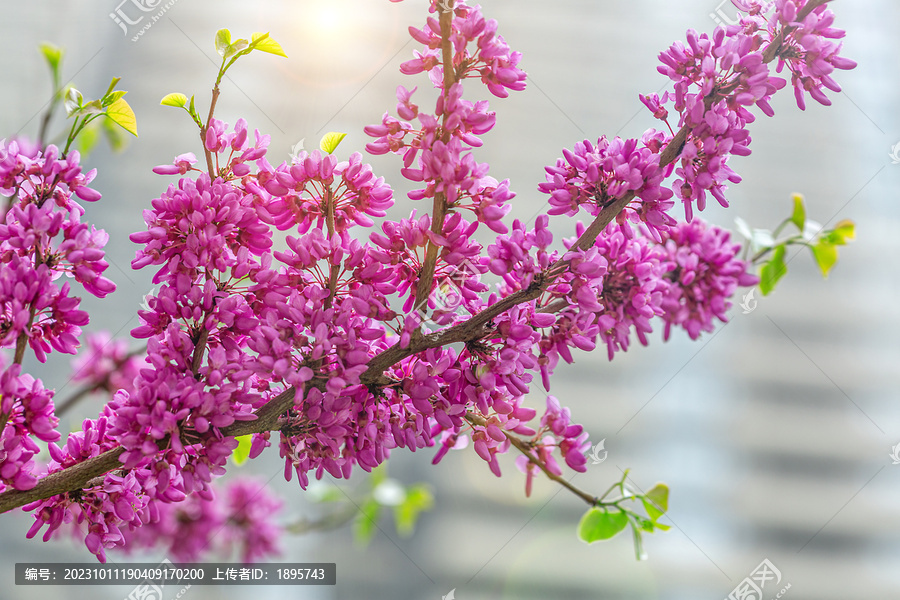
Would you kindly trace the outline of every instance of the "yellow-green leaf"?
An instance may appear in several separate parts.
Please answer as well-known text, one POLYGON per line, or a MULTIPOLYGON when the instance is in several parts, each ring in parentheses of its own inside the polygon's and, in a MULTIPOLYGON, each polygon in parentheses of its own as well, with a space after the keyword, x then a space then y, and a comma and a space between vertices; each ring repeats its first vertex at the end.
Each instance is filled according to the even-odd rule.
POLYGON ((668 502, 669 490, 668 486, 662 483, 658 483, 650 490, 645 494, 643 502, 645 509, 653 522, 657 521, 668 509, 668 502))
POLYGON ((837 223, 834 229, 834 233, 846 244, 846 241, 855 239, 855 223, 845 218, 837 223))
POLYGON ((626 527, 628 523, 628 516, 622 511, 617 509, 595 508, 586 512, 579 523, 578 532, 579 538, 588 543, 612 538, 626 527))
POLYGON ((394 509, 395 519, 398 533, 402 536, 408 536, 413 532, 416 521, 422 512, 429 510, 433 507, 434 500, 430 491, 423 485, 419 485, 408 488, 405 501, 394 509))
POLYGON ((226 51, 231 44, 231 32, 227 29, 221 29, 217 31, 215 38, 215 46, 218 54, 224 57, 226 51))
POLYGON ((270 37, 268 33, 262 33, 258 32, 252 34, 251 42, 254 46, 254 49, 280 56, 287 58, 287 57, 279 43, 270 37))
POLYGON ((827 278, 830 271, 836 263, 838 259, 838 252, 835 245, 825 240, 822 240, 811 247, 815 260, 817 264, 822 272, 824 278, 827 278))
POLYGON ((62 48, 46 42, 42 42, 39 46, 41 52, 48 64, 55 79, 59 70, 59 66, 62 58, 63 52, 62 48))
POLYGON ((237 467, 243 464, 248 460, 252 443, 252 434, 241 436, 234 438, 238 441, 238 445, 232 453, 232 459, 237 467))
POLYGON ((764 264, 760 272, 760 290, 764 296, 772 292, 780 279, 787 273, 787 267, 784 258, 786 251, 785 245, 781 244, 774 248, 772 258, 764 264))
POLYGON ((347 134, 338 132, 329 132, 324 135, 320 142, 320 147, 322 151, 328 154, 332 154, 347 134))
POLYGON ((794 204, 793 212, 791 220, 801 232, 804 230, 806 219, 806 212, 803 200, 805 200, 801 194, 795 194, 792 196, 794 204))
POLYGON ((111 120, 136 137, 138 136, 137 129, 136 118, 134 112, 128 104, 123 98, 119 98, 106 109, 106 114, 111 120))
POLYGON ((163 98, 160 103, 161 105, 166 106, 180 107, 182 108, 188 103, 188 99, 186 95, 181 93, 170 93, 163 98))
POLYGON ((118 83, 121 79, 120 77, 113 77, 111 81, 110 85, 104 97, 110 95, 114 90, 118 83))

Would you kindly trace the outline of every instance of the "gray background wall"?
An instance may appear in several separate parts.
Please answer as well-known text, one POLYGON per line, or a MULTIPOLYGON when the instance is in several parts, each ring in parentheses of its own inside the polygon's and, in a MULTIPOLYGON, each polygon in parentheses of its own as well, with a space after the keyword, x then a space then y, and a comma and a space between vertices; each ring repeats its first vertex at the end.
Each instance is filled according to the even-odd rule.
MULTIPOLYGON (((897 44, 900 5, 890 0, 842 0, 832 5, 847 32, 844 54, 860 62, 857 70, 837 74, 844 91, 829 109, 814 103, 801 114, 788 91, 775 99, 776 116, 753 124, 753 155, 731 161, 745 182, 729 191, 732 209, 709 208, 702 217, 729 228, 738 214, 756 226, 773 227, 790 209, 790 193, 805 193, 812 218, 822 222, 848 217, 857 221, 859 240, 844 250, 830 280, 824 283, 805 253, 792 260, 787 279, 750 314, 733 313, 732 322, 694 343, 679 333, 668 343, 635 348, 608 364, 602 351, 558 372, 553 391, 598 440, 605 439, 610 458, 573 479, 581 488, 601 492, 627 467, 641 488, 662 480, 671 485, 671 531, 647 538, 648 561, 635 562, 628 536, 588 547, 575 539, 574 527, 584 507, 577 498, 542 480, 525 500, 522 478, 508 459, 499 481, 471 451, 452 453, 435 469, 429 452, 396 455, 390 472, 401 481, 431 481, 438 501, 411 539, 399 539, 388 521, 367 550, 353 546, 349 529, 286 540, 285 561, 336 561, 339 585, 328 589, 294 588, 288 598, 440 598, 454 588, 457 599, 548 597, 687 600, 723 598, 766 557, 780 569, 791 600, 899 597, 900 470, 887 455, 900 438, 897 268, 900 169, 887 155, 900 138, 897 44)), ((104 302, 85 300, 94 313, 91 328, 125 332, 136 325, 135 309, 150 286, 150 272, 129 269, 135 248, 126 235, 143 227, 140 213, 168 182, 149 169, 200 147, 186 116, 157 104, 170 91, 193 92, 204 107, 215 72, 212 36, 222 26, 240 35, 269 30, 291 59, 260 55, 242 59, 224 84, 217 116, 232 124, 240 115, 271 136, 270 161, 276 163, 300 137, 314 143, 325 130, 349 131, 341 150, 360 149, 368 140, 361 130, 393 107, 395 85, 429 87, 421 78, 400 77, 396 67, 412 54, 405 27, 423 23, 424 0, 310 0, 250 2, 179 0, 135 43, 109 19, 116 0, 6 2, 0 22, 2 87, 0 133, 36 135, 38 114, 50 94, 37 43, 43 39, 66 47, 65 76, 93 98, 118 74, 137 115, 141 136, 119 157, 99 148, 88 162, 101 170, 95 185, 105 196, 87 215, 112 235, 108 250, 119 291, 104 302)), ((657 54, 690 27, 711 31, 716 1, 586 0, 483 2, 511 46, 522 51, 530 87, 505 101, 493 101, 499 122, 478 156, 519 193, 512 215, 529 221, 546 202, 535 186, 563 147, 601 134, 635 136, 654 123, 636 98, 667 83, 655 70, 657 54)), ((0 560, 9 579, 14 561, 92 560, 81 545, 23 540, 31 517, 6 515, 0 560)), ((316 514, 296 484, 282 481, 280 463, 269 454, 254 467, 288 499, 284 521, 316 514)), ((25 588, 6 585, 0 598, 123 598, 129 588, 25 588)), ((194 588, 185 598, 283 597, 284 588, 194 588)), ((394 217, 410 211, 393 156, 370 159, 399 191, 394 217)), ((67 360, 54 360, 32 371, 67 395, 67 360)), ((97 412, 97 400, 83 403, 64 429, 97 412)), ((572 230, 562 218, 552 224, 559 236, 572 230)), ((545 397, 535 392, 531 405, 541 408, 545 397)))

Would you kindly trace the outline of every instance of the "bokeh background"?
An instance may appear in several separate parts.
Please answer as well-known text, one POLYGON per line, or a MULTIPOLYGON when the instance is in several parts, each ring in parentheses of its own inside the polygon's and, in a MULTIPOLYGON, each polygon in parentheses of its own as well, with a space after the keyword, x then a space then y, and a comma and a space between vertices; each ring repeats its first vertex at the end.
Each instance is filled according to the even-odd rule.
MULTIPOLYGON (((547 597, 686 600, 723 598, 765 558, 778 567, 783 579, 766 587, 765 599, 791 584, 784 596, 796 600, 900 597, 900 471, 888 454, 900 442, 898 273, 900 167, 888 155, 900 139, 900 70, 897 59, 900 6, 895 0, 839 0, 832 5, 847 35, 843 52, 860 66, 836 77, 844 89, 827 109, 814 103, 801 113, 788 91, 773 101, 777 116, 752 124, 753 156, 731 160, 745 181, 729 191, 730 210, 711 206, 701 217, 730 228, 738 215, 757 227, 772 228, 789 213, 792 192, 805 193, 810 217, 826 224, 848 217, 857 222, 858 240, 844 249, 829 281, 823 281, 806 250, 792 252, 788 277, 748 315, 734 309, 730 323, 694 342, 678 333, 666 344, 655 334, 650 348, 636 346, 610 364, 601 350, 557 371, 553 392, 607 449, 608 458, 572 480, 581 488, 601 493, 629 467, 633 484, 645 490, 661 479, 672 487, 668 518, 673 530, 646 538, 649 560, 635 561, 629 534, 589 547, 576 539, 575 526, 585 507, 576 497, 542 480, 525 500, 523 478, 508 459, 499 480, 471 450, 450 453, 438 467, 431 467, 432 451, 394 454, 389 474, 404 483, 429 482, 437 500, 410 538, 400 538, 388 518, 367 549, 354 544, 350 528, 284 539, 284 561, 336 562, 339 582, 333 587, 190 588, 182 598, 435 599, 453 592, 460 600, 547 597)), ((414 49, 405 29, 424 23, 426 1, 349 0, 177 1, 135 42, 131 38, 150 18, 125 32, 108 16, 118 8, 135 19, 141 14, 129 0, 4 2, 0 31, 6 50, 0 54, 0 135, 36 136, 40 113, 52 94, 37 43, 47 40, 66 48, 63 76, 94 99, 116 75, 137 115, 140 137, 118 156, 101 145, 89 158, 103 201, 87 207, 90 220, 109 232, 110 275, 120 287, 107 301, 84 300, 93 313, 90 328, 124 335, 137 324, 136 309, 150 288, 150 272, 129 269, 136 248, 126 236, 144 226, 140 214, 171 180, 149 170, 183 152, 201 153, 195 129, 184 113, 159 106, 160 97, 173 90, 195 95, 204 115, 216 69, 214 31, 227 26, 238 37, 269 30, 291 58, 255 54, 241 60, 224 81, 216 116, 232 124, 239 116, 272 137, 269 160, 277 164, 302 137, 310 149, 326 130, 349 132, 339 152, 359 151, 368 140, 361 129, 393 109, 395 86, 430 88, 426 79, 401 76, 397 67, 414 49)), ((691 27, 705 32, 735 13, 728 1, 483 0, 485 15, 497 19, 508 44, 523 52, 529 88, 493 105, 499 120, 477 156, 519 193, 511 216, 530 222, 546 202, 536 190, 544 169, 577 141, 602 135, 636 136, 655 123, 636 95, 661 90, 668 81, 656 72, 657 54, 691 27)), ((130 587, 18 587, 11 585, 14 561, 93 561, 80 543, 26 541, 30 516, 3 516, 0 572, 7 578, 0 597, 12 599, 124 599, 130 587)), ((281 463, 271 451, 243 470, 255 472, 285 497, 284 523, 320 516, 322 508, 281 476, 281 463)), ((64 398, 71 390, 67 359, 26 365, 64 398)), ((394 218, 411 210, 395 156, 370 158, 398 191, 394 218)), ((61 426, 67 431, 98 411, 99 399, 85 400, 61 426)), ((560 218, 551 223, 557 235, 571 235, 572 222, 560 218)), ((162 552, 138 557, 110 556, 117 563, 165 558, 162 552)), ((530 404, 541 409, 546 396, 534 392, 530 404)), ((352 489, 354 480, 324 483, 352 489)))

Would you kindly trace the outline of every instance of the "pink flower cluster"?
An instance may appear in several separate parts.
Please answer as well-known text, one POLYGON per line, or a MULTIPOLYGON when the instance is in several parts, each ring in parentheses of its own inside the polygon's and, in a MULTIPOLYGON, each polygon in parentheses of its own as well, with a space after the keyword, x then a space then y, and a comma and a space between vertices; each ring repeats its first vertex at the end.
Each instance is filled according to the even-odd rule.
POLYGON ((590 215, 597 216, 603 208, 630 192, 637 199, 617 216, 624 234, 629 235, 631 230, 627 222, 644 222, 659 240, 660 233, 676 222, 667 212, 674 204, 670 199, 674 193, 662 184, 668 172, 659 166, 659 149, 639 144, 637 140, 623 140, 617 137, 611 141, 602 136, 595 145, 586 140, 575 145, 574 152, 563 149, 564 158, 552 167, 546 167, 547 181, 538 186, 539 190, 550 195, 550 215, 575 215, 582 206, 590 215))
POLYGON ((715 319, 726 323, 726 314, 731 305, 730 299, 735 294, 738 287, 757 285, 759 278, 748 272, 749 265, 736 257, 741 245, 730 242, 730 235, 727 231, 714 227, 707 227, 701 220, 695 220, 670 230, 664 243, 660 249, 667 264, 666 278, 669 282, 662 302, 663 318, 665 322, 664 339, 668 339, 672 325, 683 327, 692 339, 697 339, 702 331, 713 332, 715 319))
POLYGON ((785 65, 790 69, 798 107, 804 109, 804 94, 808 93, 820 103, 829 104, 822 87, 840 92, 840 88, 830 76, 835 69, 853 69, 857 63, 838 55, 841 45, 831 40, 843 37, 844 31, 832 28, 834 13, 824 4, 818 5, 799 21, 799 13, 809 4, 809 0, 780 0, 764 3, 757 0, 735 0, 735 4, 744 11, 740 24, 717 28, 712 36, 688 30, 686 45, 678 41, 660 55, 660 72, 674 81, 674 91, 660 98, 655 95, 640 98, 657 119, 667 120, 666 104, 671 104, 680 115, 678 126, 689 126, 690 131, 675 172, 678 178, 671 187, 684 204, 687 221, 692 218, 694 204, 703 211, 708 191, 723 207, 729 205, 725 196, 727 182, 738 183, 741 178, 726 164, 730 155, 750 155, 750 136, 745 126, 756 119, 747 108, 755 104, 769 117, 774 113, 769 102, 773 94, 786 85, 785 80, 772 74, 766 61, 770 56, 778 60, 776 72, 780 73, 785 65))
POLYGON ((53 392, 44 388, 42 382, 22 372, 20 365, 14 364, 6 367, 0 374, 0 412, 9 417, 0 436, 0 491, 10 489, 27 490, 33 488, 37 481, 34 457, 40 452, 40 448, 31 436, 45 442, 52 442, 59 439, 60 435, 56 428, 58 421, 53 411, 53 392))
MULTIPOLYGON (((546 410, 540 421, 541 429, 534 434, 530 444, 533 450, 531 455, 547 468, 553 475, 560 476, 564 473, 553 455, 553 451, 557 450, 571 469, 580 472, 585 472, 587 459, 585 454, 590 448, 588 434, 581 425, 571 423, 570 409, 562 407, 554 396, 548 396, 546 402, 546 410)), ((538 471, 538 466, 524 454, 516 458, 516 466, 526 474, 525 495, 530 497, 534 477, 538 471)))
POLYGON ((72 196, 88 201, 99 200, 100 194, 88 186, 96 172, 82 173, 77 151, 61 158, 57 148, 51 144, 42 151, 23 141, 0 141, 0 193, 10 198, 0 228, 0 348, 16 349, 13 364, 0 365, 0 417, 3 421, 0 437, 0 486, 24 490, 32 488, 37 482, 33 457, 40 451, 32 436, 47 443, 59 439, 52 401, 53 391, 44 389, 41 382, 22 372, 20 365, 29 346, 39 361, 44 362, 51 351, 75 354, 82 326, 88 324, 88 314, 79 308, 81 299, 73 296, 69 283, 57 283, 61 274, 72 278, 97 297, 104 297, 115 289, 115 285, 102 275, 108 266, 102 249, 107 240, 106 234, 80 221, 84 211, 72 196))

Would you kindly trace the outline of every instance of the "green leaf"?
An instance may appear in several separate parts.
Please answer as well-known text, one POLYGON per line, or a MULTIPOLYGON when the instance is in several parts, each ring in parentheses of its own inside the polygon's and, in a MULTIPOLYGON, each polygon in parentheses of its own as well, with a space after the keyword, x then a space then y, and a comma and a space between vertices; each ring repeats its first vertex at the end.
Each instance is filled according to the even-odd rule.
POLYGON ((855 224, 853 221, 845 219, 838 222, 833 230, 828 235, 829 242, 836 245, 844 245, 849 241, 855 239, 855 224))
POLYGON ((105 110, 100 100, 93 100, 76 108, 69 113, 69 116, 79 116, 104 114, 105 110))
POLYGON ((668 486, 662 483, 658 483, 643 496, 642 502, 648 514, 654 523, 668 510, 668 502, 669 490, 668 486))
POLYGON ((347 134, 338 132, 329 132, 323 136, 320 142, 320 147, 322 151, 328 154, 332 154, 347 134))
POLYGON ((836 263, 838 259, 838 252, 836 246, 826 239, 824 239, 811 246, 812 253, 817 264, 822 272, 824 278, 827 278, 830 271, 836 263))
POLYGON ((66 94, 64 106, 67 116, 73 116, 71 115, 83 105, 83 96, 76 88, 71 87, 66 94))
POLYGON ((101 104, 104 108, 112 104, 116 101, 124 96, 128 92, 119 90, 121 91, 115 91, 111 93, 106 94, 101 100, 101 104))
POLYGON ((190 99, 190 103, 189 105, 188 112, 198 126, 202 127, 202 121, 200 117, 195 108, 194 95, 192 95, 190 99))
POLYGON ((381 506, 375 499, 370 499, 361 506, 361 511, 357 516, 354 523, 354 537, 357 543, 366 546, 374 536, 377 529, 377 522, 380 516, 381 506))
POLYGON ((794 204, 793 213, 790 220, 797 227, 799 231, 803 232, 804 230, 806 219, 806 212, 803 200, 805 200, 801 194, 795 194, 792 196, 794 204))
POLYGON ((398 534, 402 536, 407 536, 411 534, 419 517, 422 513, 431 509, 434 503, 433 495, 425 485, 419 484, 419 485, 408 487, 405 501, 394 509, 395 520, 398 534))
POLYGON ((170 93, 163 98, 160 103, 163 106, 168 106, 184 108, 188 102, 188 98, 185 94, 177 93, 170 93))
POLYGON ((764 264, 760 272, 760 282, 759 286, 760 290, 764 296, 772 292, 780 279, 787 273, 787 267, 784 258, 786 251, 785 244, 780 244, 774 248, 772 258, 764 264))
POLYGON ((279 43, 271 38, 268 33, 261 33, 257 32, 252 34, 251 39, 251 44, 255 50, 258 50, 287 58, 287 57, 279 43))
POLYGON ((216 33, 215 40, 215 45, 217 52, 220 56, 224 57, 227 50, 231 44, 231 32, 227 29, 221 29, 216 33))
POLYGON ((47 63, 53 76, 54 82, 58 81, 60 64, 62 59, 63 53, 63 49, 47 42, 43 42, 38 46, 47 63))
POLYGON ((110 85, 107 91, 104 95, 104 98, 109 95, 113 93, 113 91, 118 83, 121 79, 120 77, 114 77, 111 81, 110 85))
POLYGON ((236 55, 246 50, 249 46, 249 42, 245 39, 238 39, 233 43, 225 50, 224 57, 226 61, 230 59, 236 55))
POLYGON ((580 539, 588 543, 612 538, 627 526, 628 520, 627 514, 618 509, 592 508, 582 518, 578 527, 578 535, 580 539))
POLYGON ((128 104, 123 98, 119 98, 107 108, 106 113, 111 120, 136 137, 138 136, 137 129, 136 118, 134 112, 128 104))
POLYGON ((238 445, 233 452, 231 457, 236 465, 239 466, 243 464, 248 460, 252 443, 252 434, 241 436, 234 438, 238 441, 238 445))
POLYGON ((651 519, 646 518, 640 515, 632 514, 630 516, 633 522, 642 530, 646 532, 650 533, 654 532, 656 526, 655 522, 651 519))

